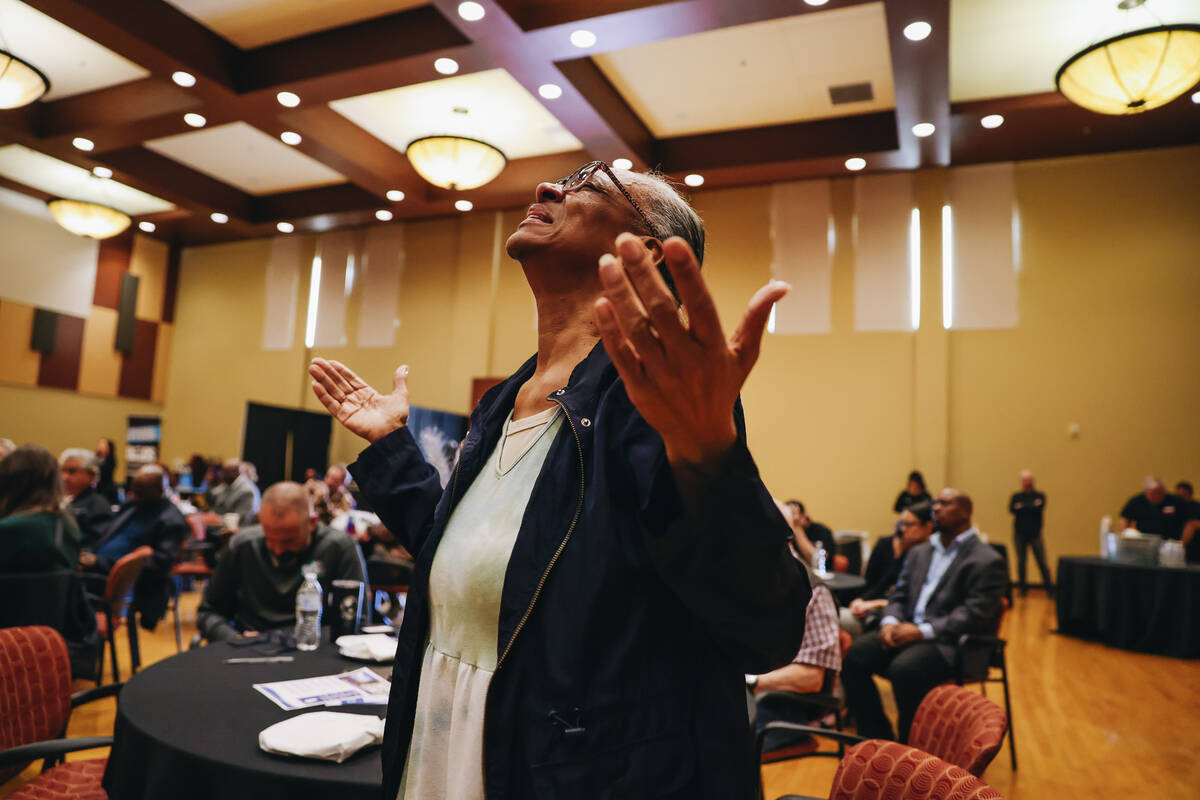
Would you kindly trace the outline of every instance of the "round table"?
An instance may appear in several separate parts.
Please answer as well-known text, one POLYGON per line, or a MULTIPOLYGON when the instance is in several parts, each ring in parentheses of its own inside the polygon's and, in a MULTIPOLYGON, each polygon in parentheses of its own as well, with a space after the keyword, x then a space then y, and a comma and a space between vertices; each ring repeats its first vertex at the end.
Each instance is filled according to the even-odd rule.
POLYGON ((849 573, 833 573, 827 578, 822 579, 834 596, 840 606, 846 606, 858 595, 866 584, 865 579, 861 576, 849 573))
MULTIPOLYGON (((261 656, 262 646, 238 647, 217 643, 168 658, 133 675, 120 693, 112 747, 103 783, 111 800, 166 798, 173 800, 313 800, 335 797, 339 800, 377 800, 381 781, 380 748, 367 748, 341 764, 267 754, 258 748, 258 734, 263 728, 306 711, 284 711, 253 688, 252 684, 336 674, 363 666, 340 656, 327 642, 311 653, 293 652, 294 662, 257 664, 224 664, 225 658, 261 656)), ((384 716, 386 706, 344 706, 331 710, 384 716)), ((391 665, 376 665, 372 667, 387 678, 391 665)))
POLYGON ((1118 648, 1185 658, 1200 658, 1200 566, 1166 567, 1142 565, 1092 557, 1061 557, 1057 569, 1057 610, 1058 632, 1099 641, 1118 648))

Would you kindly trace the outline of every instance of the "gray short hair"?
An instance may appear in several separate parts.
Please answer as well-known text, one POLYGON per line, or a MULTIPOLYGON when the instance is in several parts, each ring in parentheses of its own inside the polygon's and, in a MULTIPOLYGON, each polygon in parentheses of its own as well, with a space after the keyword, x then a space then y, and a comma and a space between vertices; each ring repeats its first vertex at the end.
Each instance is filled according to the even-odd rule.
POLYGON ((88 450, 83 448, 68 448, 61 453, 59 460, 60 465, 64 464, 70 459, 75 459, 79 461, 82 467, 94 476, 99 476, 99 461, 94 452, 88 450))
MULTIPOLYGON (((653 226, 652 234, 664 239, 678 235, 690 246, 699 264, 703 264, 705 249, 706 234, 703 222, 689 202, 665 175, 656 171, 634 174, 643 179, 638 184, 649 196, 642 205, 646 216, 653 226)), ((672 293, 678 301, 678 294, 665 263, 660 268, 660 272, 672 293)))
POLYGON ((17 445, 11 439, 5 438, 0 438, 0 459, 17 449, 17 445))
POLYGON ((306 490, 298 482, 284 481, 271 485, 262 496, 262 507, 283 508, 291 508, 296 510, 302 520, 308 519, 313 513, 312 502, 306 490))

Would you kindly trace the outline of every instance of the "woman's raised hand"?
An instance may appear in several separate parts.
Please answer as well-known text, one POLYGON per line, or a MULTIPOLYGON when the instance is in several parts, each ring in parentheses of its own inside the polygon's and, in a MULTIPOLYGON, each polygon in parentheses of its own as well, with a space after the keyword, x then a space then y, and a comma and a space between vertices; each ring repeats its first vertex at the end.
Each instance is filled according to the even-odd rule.
POLYGON ((736 332, 726 341, 712 297, 701 276, 699 264, 687 243, 675 236, 662 243, 665 259, 687 314, 684 319, 642 240, 628 233, 617 238, 617 257, 607 254, 599 260, 599 273, 606 294, 595 303, 595 314, 604 344, 624 383, 629 396, 648 423, 662 435, 671 464, 707 465, 720 456, 737 439, 733 413, 735 401, 759 354, 761 341, 772 305, 786 294, 790 286, 774 280, 756 291, 736 332))
POLYGON ((350 431, 372 443, 406 424, 409 414, 409 395, 406 382, 408 365, 401 365, 394 373, 392 393, 384 395, 369 386, 351 370, 339 362, 315 358, 309 368, 314 393, 333 417, 350 431))

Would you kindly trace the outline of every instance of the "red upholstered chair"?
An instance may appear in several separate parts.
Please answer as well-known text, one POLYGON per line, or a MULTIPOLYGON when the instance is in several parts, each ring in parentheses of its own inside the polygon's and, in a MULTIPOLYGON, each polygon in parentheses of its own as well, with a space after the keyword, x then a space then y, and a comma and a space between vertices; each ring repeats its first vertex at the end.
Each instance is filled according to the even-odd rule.
POLYGON ((1002 708, 987 698, 958 685, 946 684, 935 688, 923 699, 915 713, 909 739, 910 746, 933 754, 979 777, 997 754, 1003 742, 1008 722, 1007 716, 1002 708))
POLYGON ((847 556, 842 554, 835 554, 833 557, 833 571, 836 573, 847 573, 849 565, 849 560, 847 556))
POLYGON ((956 800, 1004 800, 999 793, 968 772, 928 753, 899 743, 879 740, 868 740, 850 748, 840 763, 831 788, 830 800, 942 800, 952 798, 956 800))
POLYGON ((120 689, 119 683, 71 695, 70 666, 65 642, 60 634, 47 626, 0 628, 0 785, 8 781, 37 759, 43 759, 43 774, 10 796, 10 800, 107 800, 100 783, 106 758, 59 764, 66 753, 112 745, 112 737, 60 738, 65 732, 71 709, 86 702, 115 695, 120 689))
POLYGON ((209 512, 191 514, 186 517, 190 530, 189 537, 180 551, 178 560, 172 571, 172 593, 171 604, 178 653, 182 651, 182 623, 179 607, 183 581, 210 579, 214 571, 209 562, 217 547, 217 543, 207 540, 207 529, 215 517, 219 525, 219 517, 209 512))
MULTIPOLYGON (((133 673, 140 665, 140 656, 135 622, 129 620, 133 596, 133 590, 139 575, 146 562, 153 556, 153 550, 148 546, 142 546, 119 559, 109 572, 105 583, 103 595, 88 595, 96 612, 97 625, 110 651, 113 683, 120 681, 115 642, 115 630, 127 622, 133 673)), ((99 659, 103 665, 103 651, 99 659)))

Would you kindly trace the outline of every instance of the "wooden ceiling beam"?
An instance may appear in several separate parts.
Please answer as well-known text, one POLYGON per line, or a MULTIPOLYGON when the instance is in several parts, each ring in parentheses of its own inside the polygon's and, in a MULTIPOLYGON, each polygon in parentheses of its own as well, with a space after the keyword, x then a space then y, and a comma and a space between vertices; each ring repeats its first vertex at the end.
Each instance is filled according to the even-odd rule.
POLYGON ((254 218, 254 198, 249 194, 167 157, 142 147, 131 147, 123 150, 115 150, 103 154, 103 162, 111 167, 125 183, 151 193, 178 206, 190 209, 205 217, 213 211, 219 211, 239 220, 249 221, 254 218))
POLYGON ((921 166, 947 166, 950 162, 949 43, 949 0, 884 0, 885 14, 893 72, 899 152, 888 159, 890 168, 913 168, 921 166), (909 23, 922 19, 932 25, 932 34, 922 41, 909 41, 902 32, 909 23), (923 139, 913 136, 912 127, 919 122, 932 122, 937 129, 934 135, 923 139))

